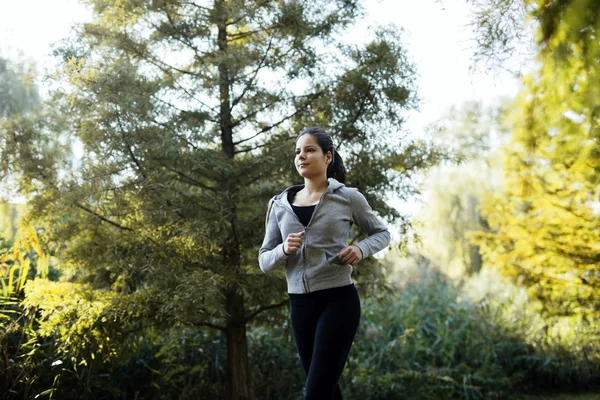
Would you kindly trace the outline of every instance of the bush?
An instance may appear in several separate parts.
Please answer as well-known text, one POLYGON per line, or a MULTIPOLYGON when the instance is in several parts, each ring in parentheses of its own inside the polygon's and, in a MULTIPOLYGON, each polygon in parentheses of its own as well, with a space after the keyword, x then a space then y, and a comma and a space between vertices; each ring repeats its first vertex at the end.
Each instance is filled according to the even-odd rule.
MULTIPOLYGON (((474 300, 441 277, 434 275, 428 279, 399 288, 394 296, 384 300, 362 299, 361 323, 340 383, 345 399, 500 399, 511 398, 514 393, 550 386, 567 390, 590 388, 600 380, 599 364, 575 354, 561 342, 552 346, 538 328, 538 322, 528 312, 517 312, 509 298, 495 300, 484 297, 474 300)), ((36 350, 38 358, 15 358, 17 364, 22 363, 32 390, 28 393, 39 393, 54 387, 53 398, 104 399, 224 399, 226 391, 226 345, 222 333, 208 328, 166 328, 161 330, 142 326, 140 321, 132 320, 118 331, 123 342, 110 344, 112 357, 103 363, 87 359, 85 363, 75 363, 67 357, 56 363, 60 347, 52 336, 46 339, 47 347, 36 350)), ((258 400, 301 400, 305 380, 304 373, 297 355, 286 307, 270 311, 279 323, 248 325, 249 356, 254 389, 258 400)))

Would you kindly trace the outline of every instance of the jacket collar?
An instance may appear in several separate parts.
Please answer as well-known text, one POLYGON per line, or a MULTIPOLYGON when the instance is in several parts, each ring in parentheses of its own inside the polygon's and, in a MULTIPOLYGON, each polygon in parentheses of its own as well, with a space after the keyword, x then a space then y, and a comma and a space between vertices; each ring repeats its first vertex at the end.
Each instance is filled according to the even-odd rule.
MULTIPOLYGON (((294 185, 288 187, 281 193, 275 197, 275 201, 278 201, 287 208, 292 209, 287 197, 287 192, 296 192, 304 188, 306 184, 300 184, 294 185)), ((328 193, 330 193, 339 188, 345 186, 345 185, 334 178, 330 177, 328 180, 328 186, 323 194, 324 197, 328 193)))

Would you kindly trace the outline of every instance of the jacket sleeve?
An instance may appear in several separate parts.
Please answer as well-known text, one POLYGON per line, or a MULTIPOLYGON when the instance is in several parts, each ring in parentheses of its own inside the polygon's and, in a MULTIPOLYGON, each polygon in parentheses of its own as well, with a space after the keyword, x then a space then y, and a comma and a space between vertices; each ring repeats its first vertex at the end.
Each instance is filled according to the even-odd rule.
POLYGON ((259 266, 264 273, 267 273, 284 263, 288 256, 283 252, 283 241, 277 220, 276 213, 272 212, 273 199, 271 199, 268 206, 265 224, 265 236, 259 252, 259 266))
POLYGON ((361 230, 367 237, 355 245, 361 249, 364 259, 384 249, 389 245, 391 238, 390 232, 387 227, 375 214, 362 193, 355 188, 350 188, 352 215, 353 219, 357 224, 361 230))

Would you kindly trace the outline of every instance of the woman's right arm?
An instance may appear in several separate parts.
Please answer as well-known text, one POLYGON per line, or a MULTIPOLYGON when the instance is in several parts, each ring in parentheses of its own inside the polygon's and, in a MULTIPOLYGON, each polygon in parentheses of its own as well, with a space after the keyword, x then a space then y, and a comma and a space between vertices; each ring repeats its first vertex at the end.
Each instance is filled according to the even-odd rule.
POLYGON ((272 200, 270 200, 267 213, 267 219, 266 223, 265 236, 259 252, 259 265, 262 271, 266 273, 285 263, 288 255, 284 253, 284 245, 283 240, 275 212, 271 212, 272 200))

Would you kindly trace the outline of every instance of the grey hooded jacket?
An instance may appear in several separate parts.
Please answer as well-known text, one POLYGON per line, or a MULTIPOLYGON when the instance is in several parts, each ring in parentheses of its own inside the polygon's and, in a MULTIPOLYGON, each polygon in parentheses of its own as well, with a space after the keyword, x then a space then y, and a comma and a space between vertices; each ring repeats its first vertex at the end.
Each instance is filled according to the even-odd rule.
POLYGON ((290 186, 269 201, 265 224, 266 226, 265 236, 259 252, 259 265, 264 274, 285 264, 288 293, 307 293, 328 288, 344 286, 353 283, 351 276, 353 265, 340 262, 336 254, 348 245, 349 232, 352 223, 356 223, 364 234, 368 237, 356 244, 363 253, 363 258, 373 255, 388 246, 390 239, 390 234, 385 224, 375 215, 364 196, 355 188, 348 187, 333 178, 328 178, 328 186, 322 195, 307 226, 302 224, 293 210, 287 198, 288 191, 299 191, 304 185, 290 186), (305 231, 301 248, 287 256, 283 250, 283 243, 289 233, 297 233, 305 231))

